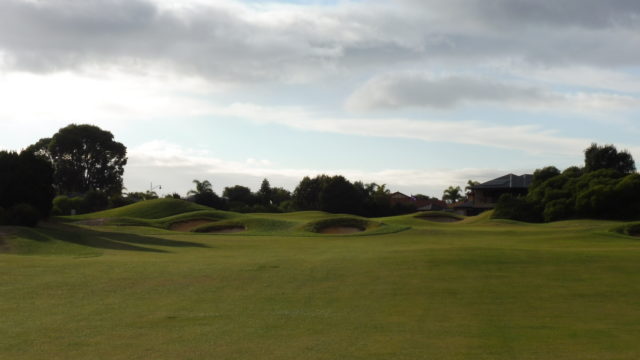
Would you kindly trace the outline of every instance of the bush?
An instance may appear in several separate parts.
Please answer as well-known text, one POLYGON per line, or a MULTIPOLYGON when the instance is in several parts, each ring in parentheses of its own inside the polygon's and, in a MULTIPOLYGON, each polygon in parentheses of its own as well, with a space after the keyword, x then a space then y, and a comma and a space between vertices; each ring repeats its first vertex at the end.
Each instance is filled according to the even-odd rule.
POLYGON ((11 208, 9 215, 9 223, 12 225, 33 227, 37 226, 38 221, 40 216, 36 208, 31 205, 24 203, 20 203, 11 208))
POLYGON ((544 221, 548 222, 562 220, 571 217, 574 212, 573 205, 569 200, 565 199, 558 199, 549 202, 546 205, 543 213, 544 221))
POLYGON ((73 206, 72 200, 67 196, 61 195, 54 198, 53 203, 53 207, 52 214, 58 216, 63 215, 71 215, 71 210, 73 206))
POLYGON ((529 222, 542 222, 543 218, 541 209, 539 204, 529 201, 524 197, 519 196, 517 197, 510 194, 503 194, 500 198, 496 206, 493 216, 493 218, 500 219, 508 219, 529 222))
POLYGON ((3 209, 5 208, 0 207, 0 225, 7 225, 8 223, 7 212, 3 209))
POLYGON ((109 200, 108 195, 104 192, 93 190, 89 190, 85 195, 82 202, 82 210, 87 213, 99 211, 107 209, 109 204, 109 200))

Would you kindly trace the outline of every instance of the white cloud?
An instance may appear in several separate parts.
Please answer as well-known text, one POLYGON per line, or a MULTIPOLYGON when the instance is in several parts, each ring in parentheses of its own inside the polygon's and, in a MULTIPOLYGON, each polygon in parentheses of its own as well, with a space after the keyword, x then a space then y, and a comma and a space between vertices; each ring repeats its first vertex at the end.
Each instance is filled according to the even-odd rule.
MULTIPOLYGON (((215 97, 216 89, 197 80, 166 75, 161 77, 145 76, 132 76, 113 73, 99 78, 63 73, 48 75, 14 74, 0 75, 0 97, 5 101, 0 109, 0 127, 30 129, 37 127, 49 136, 59 128, 73 122, 84 123, 88 121, 116 132, 127 128, 132 121, 155 122, 165 119, 185 121, 191 117, 202 116, 220 120, 239 119, 266 124, 277 124, 301 130, 375 137, 404 138, 433 142, 448 142, 477 145, 534 153, 561 154, 576 154, 591 141, 561 136, 534 125, 507 126, 475 121, 450 121, 425 119, 352 117, 337 115, 327 115, 320 111, 311 111, 304 107, 286 107, 262 106, 250 103, 216 104, 211 99, 215 97), (32 98, 38 99, 35 105, 32 98)), ((571 101, 593 107, 601 107, 613 102, 631 101, 624 97, 579 95, 571 101)))
POLYGON ((71 122, 85 122, 89 119, 93 122, 111 121, 146 120, 157 118, 173 118, 181 116, 196 116, 210 113, 212 109, 206 101, 198 100, 198 96, 215 94, 214 87, 197 79, 174 76, 170 74, 136 75, 113 72, 86 74, 77 74, 67 72, 47 75, 38 75, 23 73, 0 74, 0 96, 3 100, 3 104, 0 108, 0 121, 16 123, 37 123, 47 119, 47 121, 67 124, 71 122))
POLYGON ((399 118, 350 118, 330 117, 310 113, 302 108, 283 108, 265 107, 252 104, 238 103, 218 110, 220 115, 233 116, 261 123, 273 123, 303 130, 366 136, 414 139, 433 142, 449 142, 515 150, 538 154, 559 154, 574 155, 590 144, 590 140, 564 137, 534 125, 512 126, 503 126, 477 121, 457 121, 419 120, 399 118))

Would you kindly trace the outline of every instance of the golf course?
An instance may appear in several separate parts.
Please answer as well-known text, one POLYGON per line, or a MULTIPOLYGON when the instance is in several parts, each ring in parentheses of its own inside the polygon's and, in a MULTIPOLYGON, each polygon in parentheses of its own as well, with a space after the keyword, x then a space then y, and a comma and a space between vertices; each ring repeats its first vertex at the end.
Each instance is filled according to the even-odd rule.
POLYGON ((0 226, 0 359, 637 359, 640 352, 640 240, 636 236, 638 225, 613 221, 575 220, 536 224, 491 219, 491 211, 471 218, 436 212, 381 218, 366 218, 313 211, 278 214, 242 214, 216 210, 182 200, 159 199, 90 214, 53 218, 36 228, 0 226))

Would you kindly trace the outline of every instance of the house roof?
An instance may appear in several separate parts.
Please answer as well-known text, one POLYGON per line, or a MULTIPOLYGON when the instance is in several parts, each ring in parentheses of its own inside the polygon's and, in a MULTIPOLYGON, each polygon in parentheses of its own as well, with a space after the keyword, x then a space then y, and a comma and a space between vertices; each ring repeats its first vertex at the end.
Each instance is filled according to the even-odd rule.
POLYGON ((410 198, 410 197, 400 192, 396 192, 392 194, 391 193, 390 197, 396 199, 402 198, 403 199, 410 198))
POLYGON ((524 189, 529 188, 532 182, 533 177, 531 174, 517 175, 512 174, 508 174, 503 176, 486 182, 472 187, 472 189, 503 189, 520 188, 524 189))

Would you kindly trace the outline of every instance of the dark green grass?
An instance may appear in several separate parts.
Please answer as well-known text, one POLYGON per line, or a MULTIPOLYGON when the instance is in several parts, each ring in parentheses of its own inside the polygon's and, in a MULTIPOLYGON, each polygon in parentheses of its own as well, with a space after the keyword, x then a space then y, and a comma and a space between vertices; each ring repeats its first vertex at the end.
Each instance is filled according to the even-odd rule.
POLYGON ((574 221, 537 225, 472 217, 457 223, 435 223, 408 216, 370 220, 411 230, 373 236, 296 236, 299 227, 319 219, 344 217, 313 213, 240 215, 218 221, 254 221, 254 236, 178 233, 151 226, 81 226, 54 223, 38 229, 0 228, 4 254, 0 254, 0 359, 25 359, 501 359, 637 359, 640 354, 640 243, 637 238, 609 231, 622 223, 598 221, 574 221))

